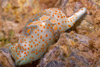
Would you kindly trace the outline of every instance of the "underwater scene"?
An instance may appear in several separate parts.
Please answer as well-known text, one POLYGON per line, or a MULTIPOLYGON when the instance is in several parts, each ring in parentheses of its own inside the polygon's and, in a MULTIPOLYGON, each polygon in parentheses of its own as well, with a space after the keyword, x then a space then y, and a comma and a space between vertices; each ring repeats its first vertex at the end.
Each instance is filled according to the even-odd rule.
POLYGON ((100 67, 100 0, 0 0, 0 67, 100 67))

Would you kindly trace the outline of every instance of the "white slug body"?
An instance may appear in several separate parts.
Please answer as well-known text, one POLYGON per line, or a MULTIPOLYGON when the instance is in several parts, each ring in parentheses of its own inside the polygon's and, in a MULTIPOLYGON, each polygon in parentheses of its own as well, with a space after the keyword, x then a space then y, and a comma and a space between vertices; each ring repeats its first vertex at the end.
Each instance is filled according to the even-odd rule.
POLYGON ((29 62, 37 60, 41 58, 46 51, 47 49, 50 45, 55 43, 55 37, 56 35, 60 36, 58 35, 63 32, 73 26, 75 22, 76 21, 86 12, 86 8, 79 9, 81 10, 79 11, 71 16, 72 17, 67 18, 64 13, 60 10, 56 8, 50 8, 48 9, 47 9, 42 12, 35 15, 34 16, 26 25, 23 30, 19 39, 19 41, 18 45, 16 45, 10 46, 9 50, 10 50, 12 56, 15 60, 16 61, 16 65, 21 65, 29 63, 29 62))

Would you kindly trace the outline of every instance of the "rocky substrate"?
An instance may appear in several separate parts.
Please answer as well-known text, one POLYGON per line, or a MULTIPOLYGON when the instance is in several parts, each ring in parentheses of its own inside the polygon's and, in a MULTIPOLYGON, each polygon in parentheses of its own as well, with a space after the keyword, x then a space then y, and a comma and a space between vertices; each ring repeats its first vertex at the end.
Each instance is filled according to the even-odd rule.
POLYGON ((37 67, 59 67, 80 67, 100 67, 100 58, 99 60, 100 54, 100 5, 99 0, 53 0, 38 0, 40 1, 34 0, 0 0, 0 5, 1 3, 0 10, 1 8, 0 13, 0 67, 37 67), (18 43, 19 36, 23 28, 29 19, 37 13, 40 12, 45 9, 51 7, 56 7, 62 10, 66 15, 68 17, 75 13, 76 12, 82 7, 88 8, 87 9, 87 11, 85 15, 80 18, 71 29, 67 30, 65 33, 61 34, 59 40, 54 44, 49 47, 47 52, 46 53, 41 59, 34 62, 29 62, 31 63, 21 66, 16 66, 14 63, 14 61, 9 52, 8 47, 12 44, 18 43))

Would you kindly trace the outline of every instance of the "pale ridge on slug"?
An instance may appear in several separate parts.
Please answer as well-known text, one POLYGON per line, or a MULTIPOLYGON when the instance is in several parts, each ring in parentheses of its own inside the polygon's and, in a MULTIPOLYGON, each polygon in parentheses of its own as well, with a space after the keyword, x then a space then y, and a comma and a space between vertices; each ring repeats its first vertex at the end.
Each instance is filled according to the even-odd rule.
POLYGON ((30 22, 27 23, 23 30, 19 39, 19 41, 18 45, 14 45, 9 47, 10 52, 12 56, 15 60, 16 61, 16 65, 21 65, 29 63, 29 62, 37 60, 41 58, 46 51, 47 49, 50 45, 55 43, 55 36, 59 36, 60 34, 61 33, 70 28, 74 25, 75 21, 76 21, 86 12, 86 8, 82 8, 76 13, 71 16, 72 17, 67 18, 65 14, 60 10, 56 8, 51 8, 47 9, 42 12, 35 15, 34 16, 30 21, 30 22))

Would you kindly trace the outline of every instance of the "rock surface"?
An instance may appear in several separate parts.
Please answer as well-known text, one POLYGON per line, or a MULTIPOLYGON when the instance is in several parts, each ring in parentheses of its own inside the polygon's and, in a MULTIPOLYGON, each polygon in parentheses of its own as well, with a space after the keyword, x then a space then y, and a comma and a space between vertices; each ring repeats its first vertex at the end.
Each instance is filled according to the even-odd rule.
POLYGON ((59 67, 61 65, 65 67, 68 65, 67 67, 73 67, 78 66, 78 67, 82 66, 87 67, 100 67, 100 5, 99 0, 37 0, 0 0, 0 5, 1 3, 0 10, 0 47, 5 47, 2 49, 0 49, 0 67, 14 67, 14 62, 13 62, 9 52, 7 54, 4 49, 7 49, 11 43, 13 44, 17 43, 19 36, 23 28, 29 19, 35 14, 47 8, 54 7, 60 8, 68 17, 70 16, 77 11, 82 7, 86 7, 87 9, 87 11, 85 15, 79 20, 78 20, 72 28, 66 31, 69 33, 62 34, 59 40, 57 43, 50 47, 48 51, 40 61, 40 64, 39 61, 34 62, 21 66, 15 66, 18 67, 36 67, 38 63, 39 63, 38 67, 50 67, 55 66, 59 67), (13 63, 10 62, 12 61, 13 63))
MULTIPOLYGON (((79 44, 80 46, 83 42, 83 44, 88 44, 88 40, 90 39, 85 39, 88 37, 80 35, 73 33, 72 32, 73 36, 70 35, 72 34, 64 33, 66 34, 62 34, 59 39, 57 43, 51 46, 50 46, 49 50, 44 56, 41 60, 39 65, 36 67, 49 67, 50 64, 52 66, 50 67, 54 67, 52 65, 56 66, 59 65, 59 67, 62 65, 62 66, 67 67, 65 66, 70 67, 78 67, 83 66, 81 67, 85 66, 83 67, 89 67, 89 63, 88 58, 81 53, 78 49, 78 47, 76 50, 75 45, 76 47, 75 43, 77 42, 81 44, 79 44), (80 38, 85 37, 82 39, 80 38), (74 40, 78 39, 77 40, 77 41, 74 40), (73 37, 74 36, 76 37, 73 37)), ((84 46, 85 48, 85 45, 84 46)))
POLYGON ((12 59, 8 49, 6 48, 0 48, 0 67, 15 67, 15 65, 12 59))
MULTIPOLYGON (((88 35, 84 35, 76 34, 75 32, 71 32, 69 33, 65 33, 61 34, 61 35, 57 43, 53 45, 51 45, 48 51, 43 57, 40 61, 39 65, 36 67, 45 67, 51 63, 49 62, 59 63, 57 62, 62 62, 64 66, 65 67, 94 67, 99 66, 100 62, 99 64, 100 60, 99 59, 100 53, 98 52, 100 52, 99 48, 100 50, 99 44, 100 46, 100 36, 98 37, 98 34, 94 33, 97 35, 97 38, 96 36, 93 38, 90 37, 92 33, 91 34, 87 36, 88 35), (95 37, 96 39, 94 43, 94 41, 95 37), (98 47, 97 45, 98 42, 98 47)), ((57 65, 59 64, 54 64, 57 65)), ((52 63, 51 64, 52 66, 52 63)))

